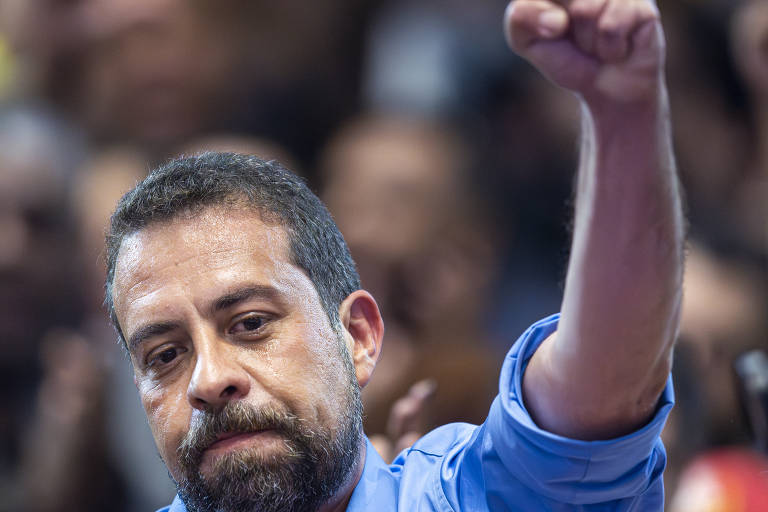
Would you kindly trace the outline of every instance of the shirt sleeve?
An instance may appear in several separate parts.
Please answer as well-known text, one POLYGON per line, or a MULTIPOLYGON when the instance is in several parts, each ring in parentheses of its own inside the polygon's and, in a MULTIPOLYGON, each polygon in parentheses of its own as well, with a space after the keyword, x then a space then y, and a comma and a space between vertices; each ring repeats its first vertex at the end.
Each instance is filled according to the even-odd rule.
POLYGON ((508 353, 502 368, 500 383, 500 394, 494 402, 483 430, 483 444, 486 490, 498 499, 515 498, 503 496, 506 481, 511 477, 539 496, 556 502, 577 505, 629 500, 637 503, 636 497, 646 494, 649 501, 663 503, 663 488, 661 477, 667 459, 659 436, 673 404, 673 393, 670 377, 660 398, 655 415, 646 425, 631 434, 611 440, 591 441, 574 440, 542 430, 533 421, 522 400, 522 377, 526 364, 537 348, 556 328, 559 316, 554 315, 535 324, 525 332, 508 353), (500 480, 500 485, 493 484, 500 480))

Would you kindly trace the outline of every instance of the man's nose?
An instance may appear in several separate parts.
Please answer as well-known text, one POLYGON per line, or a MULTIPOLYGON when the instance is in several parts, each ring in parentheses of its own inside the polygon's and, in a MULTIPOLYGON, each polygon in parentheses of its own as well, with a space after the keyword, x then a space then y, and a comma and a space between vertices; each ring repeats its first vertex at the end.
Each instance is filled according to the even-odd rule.
POLYGON ((245 397, 250 392, 250 378, 237 359, 236 349, 223 340, 217 339, 213 336, 201 336, 195 344, 196 356, 195 368, 188 387, 187 396, 188 400, 193 407, 200 410, 217 409, 223 407, 229 401, 245 397))

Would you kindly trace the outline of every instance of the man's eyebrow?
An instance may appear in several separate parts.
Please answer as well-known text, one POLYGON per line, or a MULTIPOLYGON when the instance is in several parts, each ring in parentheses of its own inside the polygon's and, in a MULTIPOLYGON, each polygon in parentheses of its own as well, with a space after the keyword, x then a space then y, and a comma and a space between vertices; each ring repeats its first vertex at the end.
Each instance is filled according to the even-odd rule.
POLYGON ((130 336, 127 342, 128 347, 130 352, 133 353, 137 346, 149 338, 167 333, 175 329, 179 328, 179 324, 172 322, 159 322, 145 325, 141 327, 130 336))
POLYGON ((218 298, 214 301, 211 309, 215 313, 226 309, 246 300, 253 298, 259 298, 273 301, 277 300, 279 293, 276 289, 270 286, 262 285, 250 285, 235 290, 224 295, 218 298))

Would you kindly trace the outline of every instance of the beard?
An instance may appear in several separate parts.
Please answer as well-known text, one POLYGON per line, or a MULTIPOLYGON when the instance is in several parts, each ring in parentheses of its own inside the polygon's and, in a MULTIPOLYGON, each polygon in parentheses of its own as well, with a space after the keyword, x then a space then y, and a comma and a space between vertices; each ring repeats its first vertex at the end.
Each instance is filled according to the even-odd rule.
POLYGON ((233 401, 217 411, 207 411, 196 418, 178 450, 181 478, 176 483, 179 496, 190 512, 289 511, 314 511, 331 499, 350 478, 359 458, 362 435, 362 408, 356 379, 344 398, 347 404, 335 432, 317 425, 312 425, 292 413, 270 405, 256 408, 241 401, 233 401), (252 432, 261 430, 270 430, 281 438, 284 450, 266 454, 254 447, 235 450, 217 458, 211 465, 208 477, 202 475, 199 469, 205 450, 216 441, 218 435, 227 432, 252 432))

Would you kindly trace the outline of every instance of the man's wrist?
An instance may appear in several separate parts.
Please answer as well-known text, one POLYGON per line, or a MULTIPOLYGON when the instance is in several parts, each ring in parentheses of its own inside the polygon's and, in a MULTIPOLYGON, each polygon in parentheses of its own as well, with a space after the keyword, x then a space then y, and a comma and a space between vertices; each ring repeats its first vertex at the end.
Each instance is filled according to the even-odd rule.
POLYGON ((638 86, 629 94, 625 96, 618 96, 614 94, 606 94, 597 87, 590 91, 581 93, 577 95, 582 105, 583 110, 596 120, 601 119, 610 119, 624 116, 626 122, 632 121, 636 115, 639 120, 647 118, 649 114, 657 114, 668 110, 668 96, 665 78, 663 71, 659 71, 658 76, 642 86, 638 86))
POLYGON ((617 100, 598 95, 587 96, 583 95, 579 96, 582 112, 583 128, 589 131, 583 134, 601 141, 613 140, 626 134, 634 138, 646 134, 657 133, 663 136, 671 136, 670 130, 663 128, 669 124, 670 112, 668 94, 664 80, 661 76, 654 87, 641 97, 635 98, 631 101, 617 100))

